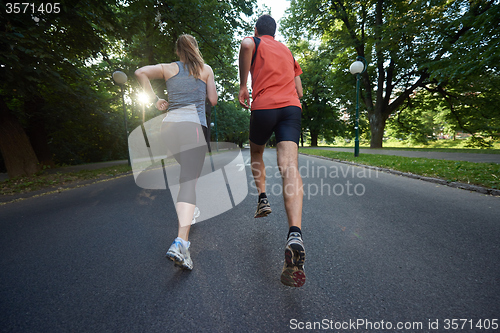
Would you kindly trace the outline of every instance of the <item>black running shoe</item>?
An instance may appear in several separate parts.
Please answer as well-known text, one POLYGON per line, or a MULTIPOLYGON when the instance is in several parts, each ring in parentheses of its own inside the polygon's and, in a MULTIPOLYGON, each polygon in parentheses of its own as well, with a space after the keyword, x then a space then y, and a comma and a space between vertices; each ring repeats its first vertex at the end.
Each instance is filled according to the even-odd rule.
POLYGON ((285 250, 285 261, 283 269, 281 276, 281 282, 285 285, 293 287, 301 287, 305 283, 306 277, 304 271, 305 251, 302 238, 300 233, 296 232, 291 232, 288 238, 285 250))
POLYGON ((258 218, 267 216, 268 215, 272 212, 269 202, 267 198, 261 198, 259 201, 257 209, 255 213, 254 218, 258 218))

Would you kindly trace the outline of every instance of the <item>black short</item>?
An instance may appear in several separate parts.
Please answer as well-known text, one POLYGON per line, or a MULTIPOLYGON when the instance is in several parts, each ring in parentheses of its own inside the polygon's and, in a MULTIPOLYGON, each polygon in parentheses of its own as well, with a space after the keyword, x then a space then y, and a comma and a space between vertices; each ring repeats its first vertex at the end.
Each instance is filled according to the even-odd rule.
POLYGON ((274 131, 277 142, 286 141, 294 141, 298 146, 301 130, 301 109, 295 105, 282 108, 276 109, 255 110, 251 112, 250 126, 250 141, 258 145, 264 145, 268 141, 274 131))

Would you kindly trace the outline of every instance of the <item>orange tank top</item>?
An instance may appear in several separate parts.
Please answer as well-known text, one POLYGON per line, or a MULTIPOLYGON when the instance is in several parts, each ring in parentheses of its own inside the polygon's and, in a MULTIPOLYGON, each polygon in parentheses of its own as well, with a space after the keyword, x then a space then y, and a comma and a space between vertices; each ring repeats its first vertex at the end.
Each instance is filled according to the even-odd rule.
POLYGON ((251 110, 270 109, 275 109, 290 106, 302 107, 296 90, 294 78, 303 73, 298 63, 294 58, 290 50, 283 44, 275 40, 272 36, 265 35, 260 37, 260 42, 253 57, 253 62, 251 66, 250 71, 252 78, 252 99, 251 110))

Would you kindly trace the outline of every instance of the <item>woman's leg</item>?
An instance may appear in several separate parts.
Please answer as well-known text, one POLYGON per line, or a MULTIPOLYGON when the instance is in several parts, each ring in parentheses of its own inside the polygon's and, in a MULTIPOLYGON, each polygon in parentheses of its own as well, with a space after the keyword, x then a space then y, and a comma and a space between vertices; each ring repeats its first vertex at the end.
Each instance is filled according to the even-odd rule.
POLYGON ((194 213, 196 201, 196 183, 202 169, 207 150, 204 134, 200 125, 195 123, 186 122, 182 123, 171 123, 165 126, 165 139, 170 151, 175 151, 174 157, 180 165, 179 190, 176 207, 179 223, 178 237, 186 241, 188 240, 190 228, 194 213), (172 147, 173 143, 177 147, 172 147))
POLYGON ((180 153, 179 160, 181 167, 180 186, 176 207, 179 220, 179 237, 180 237, 187 241, 194 213, 196 202, 196 184, 202 170, 207 150, 203 137, 201 137, 204 146, 188 149, 180 153))
POLYGON ((194 213, 195 205, 190 203, 182 202, 176 202, 176 209, 179 221, 178 237, 182 238, 183 240, 188 241, 189 233, 194 213))

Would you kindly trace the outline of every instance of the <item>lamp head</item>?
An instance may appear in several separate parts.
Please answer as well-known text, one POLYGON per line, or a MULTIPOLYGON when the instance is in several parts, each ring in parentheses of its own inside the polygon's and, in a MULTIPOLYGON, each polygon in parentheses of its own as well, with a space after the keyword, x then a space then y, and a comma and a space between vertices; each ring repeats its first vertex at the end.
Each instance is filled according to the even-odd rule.
POLYGON ((364 63, 358 60, 354 62, 353 62, 351 66, 350 67, 350 71, 353 75, 362 73, 364 69, 364 63))
POLYGON ((120 71, 115 71, 112 76, 113 76, 113 80, 118 84, 121 85, 125 84, 127 80, 127 76, 124 72, 120 71))

